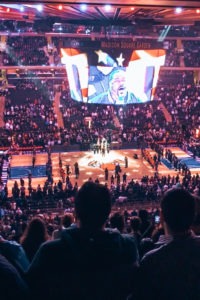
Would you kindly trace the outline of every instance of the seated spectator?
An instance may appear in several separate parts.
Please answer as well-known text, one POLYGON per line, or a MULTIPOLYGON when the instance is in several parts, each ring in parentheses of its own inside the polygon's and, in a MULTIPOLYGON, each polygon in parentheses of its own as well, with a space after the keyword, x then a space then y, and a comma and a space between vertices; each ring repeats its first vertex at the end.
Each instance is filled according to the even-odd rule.
POLYGON ((60 238, 64 229, 69 228, 74 221, 74 217, 73 214, 69 213, 65 213, 61 220, 61 224, 59 229, 54 230, 53 234, 52 235, 52 239, 56 239, 60 238))
POLYGON ((109 191, 105 186, 91 182, 87 182, 79 189, 75 202, 75 210, 79 227, 67 229, 60 239, 45 243, 40 249, 31 265, 27 275, 31 290, 37 299, 100 299, 125 299, 128 294, 131 283, 131 275, 137 265, 137 250, 134 241, 127 237, 122 236, 119 232, 104 229, 105 224, 111 210, 111 199, 109 191))
POLYGON ((45 222, 41 219, 43 218, 36 217, 34 218, 33 218, 27 226, 20 240, 21 244, 25 251, 27 256, 31 262, 34 256, 39 248, 41 244, 48 240, 49 238, 47 231, 47 228, 45 222))
POLYGON ((196 197, 195 195, 196 201, 196 205, 197 211, 194 221, 192 225, 192 229, 193 231, 196 235, 200 235, 200 197, 196 197))
POLYGON ((19 244, 15 241, 9 241, 0 236, 0 254, 4 256, 22 275, 28 270, 29 265, 29 261, 24 250, 20 244, 19 244))
POLYGON ((136 242, 136 244, 138 248, 139 249, 141 238, 141 234, 140 230, 141 222, 140 218, 137 216, 135 216, 131 218, 130 223, 131 230, 131 234, 134 238, 136 242))
POLYGON ((140 237, 144 238, 147 237, 151 237, 151 235, 153 231, 153 229, 154 229, 152 224, 150 220, 149 219, 149 215, 147 210, 143 209, 142 208, 139 212, 139 217, 141 221, 140 230, 142 236, 140 237))
POLYGON ((195 203, 195 199, 188 191, 181 189, 171 189, 165 194, 161 203, 161 216, 164 229, 166 235, 171 235, 172 241, 146 254, 142 260, 138 278, 139 278, 139 282, 137 286, 136 295, 136 299, 157 299, 162 300, 169 299, 173 300, 178 299, 183 299, 187 300, 191 299, 195 300, 200 299, 200 238, 196 236, 191 230, 192 225, 195 217, 195 212, 196 208, 195 203))
POLYGON ((120 232, 123 233, 124 231, 125 226, 124 217, 121 213, 117 212, 113 214, 110 218, 110 222, 111 228, 116 229, 120 232))
POLYGON ((29 299, 28 294, 28 289, 25 283, 17 271, 13 266, 13 265, 9 263, 7 259, 1 255, 0 256, 0 274, 1 282, 0 280, 1 299, 4 300, 22 299, 21 300, 29 299))

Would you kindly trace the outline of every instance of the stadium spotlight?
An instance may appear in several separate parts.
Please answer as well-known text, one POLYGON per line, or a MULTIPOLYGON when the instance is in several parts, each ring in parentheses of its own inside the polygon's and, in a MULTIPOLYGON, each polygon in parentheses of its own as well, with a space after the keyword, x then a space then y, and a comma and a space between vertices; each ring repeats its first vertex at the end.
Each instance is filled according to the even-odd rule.
POLYGON ((87 4, 83 3, 83 5, 82 3, 80 7, 81 11, 86 11, 87 9, 87 4))
POLYGON ((24 12, 24 6, 22 4, 20 7, 20 11, 23 12, 24 12))
POLYGON ((36 6, 36 9, 40 12, 42 12, 43 8, 44 7, 40 4, 36 6))
POLYGON ((104 7, 105 11, 108 12, 111 10, 111 5, 110 4, 106 4, 104 7))
POLYGON ((179 14, 184 10, 180 7, 176 7, 175 12, 175 13, 179 14))

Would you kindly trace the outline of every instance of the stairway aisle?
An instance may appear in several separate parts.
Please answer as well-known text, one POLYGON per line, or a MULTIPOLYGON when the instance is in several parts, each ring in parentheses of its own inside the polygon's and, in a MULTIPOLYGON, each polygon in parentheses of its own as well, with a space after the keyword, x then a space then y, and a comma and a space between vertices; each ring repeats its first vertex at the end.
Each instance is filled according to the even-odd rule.
POLYGON ((64 123, 62 114, 60 108, 60 98, 61 94, 60 92, 56 92, 54 100, 54 111, 57 116, 58 127, 60 128, 64 128, 64 123))
POLYGON ((8 175, 9 161, 8 161, 4 159, 3 163, 2 172, 1 180, 2 180, 4 187, 7 183, 8 179, 8 175))
POLYGON ((4 127, 4 118, 5 104, 5 97, 1 96, 3 97, 0 97, 0 128, 4 127))
POLYGON ((172 121, 172 117, 170 113, 169 113, 167 109, 163 103, 160 103, 159 108, 160 106, 160 109, 163 113, 165 117, 166 121, 171 123, 172 121))
POLYGON ((114 116, 113 118, 113 122, 116 128, 121 128, 120 122, 117 116, 114 116))

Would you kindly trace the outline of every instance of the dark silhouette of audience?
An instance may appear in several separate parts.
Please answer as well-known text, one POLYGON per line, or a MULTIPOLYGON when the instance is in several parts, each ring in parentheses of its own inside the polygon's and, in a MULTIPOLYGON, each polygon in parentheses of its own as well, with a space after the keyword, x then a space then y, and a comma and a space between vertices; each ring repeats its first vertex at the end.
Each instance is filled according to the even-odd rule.
POLYGON ((164 196, 161 203, 161 216, 162 222, 166 236, 171 236, 172 240, 167 242, 157 249, 150 251, 142 258, 138 275, 138 281, 136 285, 136 297, 132 299, 157 299, 161 300, 170 299, 174 300, 177 299, 200 299, 200 293, 199 285, 200 275, 200 238, 191 231, 191 227, 195 218, 196 208, 196 201, 194 196, 184 189, 170 189, 164 196))
POLYGON ((15 241, 11 241, 4 239, 1 235, 0 237, 0 254, 4 256, 18 271, 21 275, 25 275, 24 274, 28 269, 30 263, 28 258, 23 248, 20 244, 15 241))
POLYGON ((30 299, 30 295, 26 284, 18 272, 11 263, 9 263, 7 259, 4 256, 0 255, 0 274, 1 282, 0 280, 1 298, 3 300, 10 300, 17 299, 26 300, 30 299))
POLYGON ((129 293, 132 281, 132 274, 138 263, 137 249, 133 240, 127 237, 122 236, 119 232, 105 229, 105 224, 111 210, 111 200, 109 191, 105 186, 91 182, 87 182, 80 188, 75 201, 75 209, 79 227, 66 230, 60 239, 43 244, 32 263, 28 272, 28 280, 32 293, 39 299, 44 299, 44 297, 50 299, 60 298, 75 299, 125 299, 129 293))
POLYGON ((34 256, 39 248, 41 244, 48 240, 49 238, 46 225, 44 221, 39 217, 34 217, 28 224, 23 234, 20 239, 20 242, 26 254, 30 261, 31 262, 34 256))

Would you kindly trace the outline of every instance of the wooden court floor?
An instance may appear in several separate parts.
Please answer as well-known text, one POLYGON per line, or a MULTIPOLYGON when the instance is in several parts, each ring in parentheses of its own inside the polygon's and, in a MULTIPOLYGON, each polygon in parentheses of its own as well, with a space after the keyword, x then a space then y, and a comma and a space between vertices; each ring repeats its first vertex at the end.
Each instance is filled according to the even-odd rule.
MULTIPOLYGON (((52 154, 53 181, 57 183, 60 178, 61 180, 59 164, 59 156, 60 156, 64 170, 66 171, 66 165, 70 165, 71 173, 70 178, 73 185, 76 181, 79 187, 91 177, 94 181, 97 177, 101 183, 105 184, 105 178, 104 169, 106 165, 109 169, 109 175, 108 186, 110 183, 110 178, 113 173, 114 175, 114 167, 116 163, 119 163, 122 170, 121 175, 126 171, 127 176, 127 180, 140 180, 145 175, 153 176, 155 171, 143 157, 142 159, 140 150, 111 150, 110 152, 105 154, 105 156, 90 151, 84 152, 75 152, 53 153, 52 154), (74 167, 76 161, 79 165, 80 175, 78 179, 75 178, 74 167), (128 159, 128 168, 125 168, 125 155, 128 159), (138 154, 138 159, 133 158, 134 154, 138 154)), ((32 166, 32 154, 24 154, 22 155, 13 155, 11 161, 11 167, 24 166, 32 166)), ((161 164, 158 169, 158 171, 161 176, 170 174, 172 176, 177 174, 177 171, 168 169, 165 165, 161 164)), ((40 154, 36 154, 36 165, 45 165, 47 161, 47 153, 42 153, 40 154)), ((46 177, 32 178, 32 186, 35 190, 39 184, 42 186, 46 180, 46 177)), ((9 196, 11 196, 12 187, 15 180, 19 183, 21 179, 8 179, 8 188, 9 196)), ((178 148, 171 148, 174 153, 176 151, 184 157, 185 152, 178 148)), ((24 176, 26 190, 28 195, 28 178, 24 176)), ((196 174, 198 170, 196 169, 191 171, 196 174)), ((152 156, 155 151, 151 151, 152 156)))

